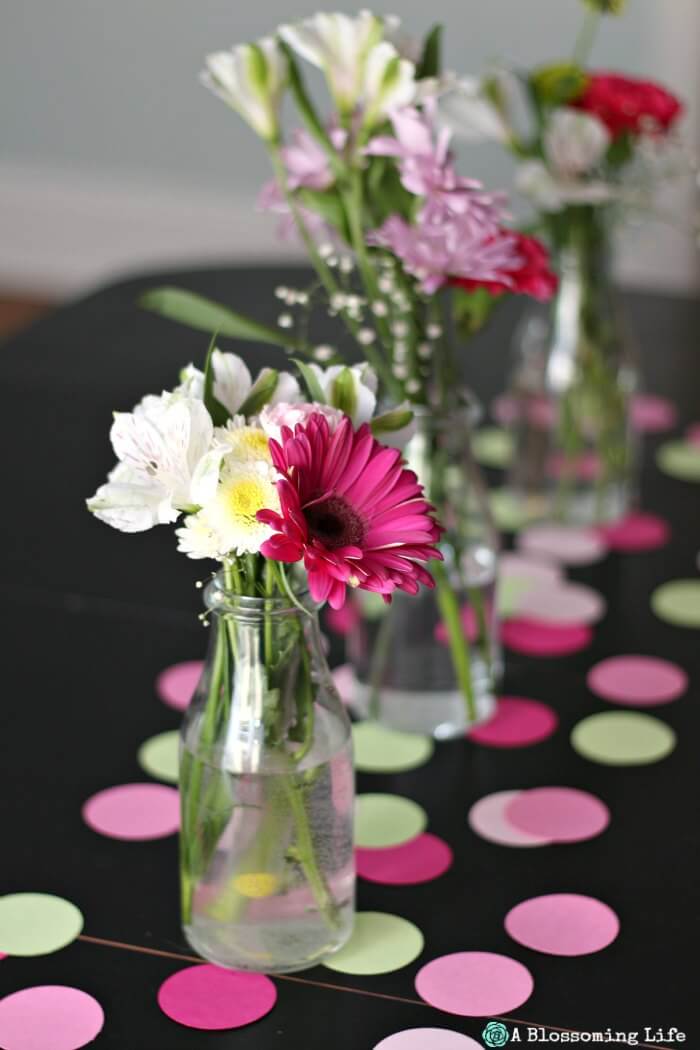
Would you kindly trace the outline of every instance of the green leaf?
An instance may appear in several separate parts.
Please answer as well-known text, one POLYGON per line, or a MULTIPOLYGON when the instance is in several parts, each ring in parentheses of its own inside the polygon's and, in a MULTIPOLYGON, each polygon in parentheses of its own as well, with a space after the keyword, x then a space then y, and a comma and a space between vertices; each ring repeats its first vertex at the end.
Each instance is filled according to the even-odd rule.
POLYGON ((309 131, 325 150, 336 175, 342 174, 343 166, 330 138, 309 97, 293 53, 291 49, 286 42, 278 38, 278 44, 287 59, 289 76, 289 87, 301 116, 309 131))
POLYGON ((441 46, 442 26, 437 23, 431 30, 427 36, 425 41, 421 58, 416 71, 416 79, 421 79, 431 77, 439 77, 441 69, 441 46))
POLYGON ((318 214, 329 224, 339 231, 346 241, 350 242, 350 230, 342 196, 338 191, 332 188, 325 191, 302 188, 295 192, 295 196, 299 203, 318 214))
POLYGON ((332 383, 330 401, 331 405, 352 418, 357 408, 357 397, 354 377, 350 369, 346 365, 338 374, 332 383))
POLYGON ((565 105, 580 96, 586 87, 587 78, 585 72, 575 63, 565 62, 541 67, 533 72, 530 78, 530 83, 536 97, 540 104, 553 107, 565 105))
POLYGON ((628 132, 623 132, 613 140, 607 151, 606 158, 611 167, 620 168, 632 159, 634 150, 632 135, 628 132))
POLYGON ((212 337, 207 352, 204 371, 204 403, 215 426, 224 426, 230 417, 230 413, 216 398, 213 391, 214 384, 213 355, 218 334, 216 331, 212 337))
POLYGON ((247 417, 258 414, 261 410, 271 399, 277 387, 279 379, 279 373, 276 369, 264 368, 260 374, 248 396, 239 409, 239 413, 247 417))
POLYGON ((299 370, 302 376, 312 401, 320 403, 326 403, 326 398, 315 374, 313 370, 309 365, 302 361, 297 359, 293 359, 299 370))
POLYGON ((294 348, 296 344, 292 337, 247 317, 219 303, 183 289, 172 286, 162 286, 150 290, 140 297, 138 304, 144 308, 167 318, 206 332, 216 331, 220 335, 238 339, 294 348))
POLYGON ((407 408, 403 408, 399 407, 374 418, 370 423, 370 429, 375 436, 398 431, 409 425, 413 419, 414 415, 413 411, 407 408))

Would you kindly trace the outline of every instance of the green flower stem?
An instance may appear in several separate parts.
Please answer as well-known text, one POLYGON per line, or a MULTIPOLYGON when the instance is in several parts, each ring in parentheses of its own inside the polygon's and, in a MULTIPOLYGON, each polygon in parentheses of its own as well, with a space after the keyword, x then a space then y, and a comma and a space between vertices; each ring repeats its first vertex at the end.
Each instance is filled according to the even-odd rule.
POLYGON ((588 63, 597 32, 601 15, 600 11, 590 8, 586 13, 577 37, 574 48, 572 59, 573 63, 582 68, 588 63))
POLYGON ((491 635, 488 623, 483 593, 479 588, 467 588, 468 599, 475 612, 478 634, 478 642, 484 664, 491 678, 491 635))
POLYGON ((459 687, 464 697, 468 719, 473 724, 476 720, 476 709, 471 669, 470 647, 462 628, 459 603, 455 592, 449 581, 443 562, 435 562, 432 569, 436 585, 436 591, 439 608, 448 634, 449 646, 454 669, 459 687))
POLYGON ((330 929, 338 929, 339 919, 337 905, 329 889, 324 876, 317 863, 312 837, 303 797, 304 786, 291 776, 282 779, 282 785, 287 797, 287 801, 294 821, 296 833, 296 854, 323 918, 330 929))

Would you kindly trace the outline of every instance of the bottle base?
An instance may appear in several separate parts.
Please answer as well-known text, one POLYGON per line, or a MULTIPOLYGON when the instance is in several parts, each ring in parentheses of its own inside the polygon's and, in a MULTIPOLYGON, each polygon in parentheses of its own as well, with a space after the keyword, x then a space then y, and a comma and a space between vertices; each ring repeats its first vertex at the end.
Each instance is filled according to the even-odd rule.
POLYGON ((372 688, 355 678, 350 709, 361 720, 372 718, 381 724, 399 731, 426 734, 443 741, 462 737, 472 728, 489 720, 495 712, 496 699, 489 683, 475 683, 474 717, 469 717, 464 697, 459 690, 412 690, 382 688, 377 703, 372 705, 372 688))

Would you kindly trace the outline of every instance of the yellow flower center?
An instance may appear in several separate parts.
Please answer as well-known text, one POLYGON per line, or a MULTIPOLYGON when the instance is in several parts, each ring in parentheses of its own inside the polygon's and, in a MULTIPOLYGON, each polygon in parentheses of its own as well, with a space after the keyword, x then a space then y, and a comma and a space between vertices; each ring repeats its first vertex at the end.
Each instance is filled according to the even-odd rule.
POLYGON ((279 885, 279 878, 271 873, 259 872, 257 873, 242 874, 233 879, 233 886, 243 896, 256 899, 268 897, 275 893, 279 885))
POLYGON ((271 458, 267 435, 259 428, 246 426, 229 431, 227 435, 227 441, 234 455, 238 458, 245 461, 257 461, 271 462, 271 458))
POLYGON ((265 507, 266 494, 264 486, 261 482, 251 478, 245 478, 232 482, 228 487, 226 498, 229 511, 234 518, 248 522, 255 519, 257 511, 265 507))

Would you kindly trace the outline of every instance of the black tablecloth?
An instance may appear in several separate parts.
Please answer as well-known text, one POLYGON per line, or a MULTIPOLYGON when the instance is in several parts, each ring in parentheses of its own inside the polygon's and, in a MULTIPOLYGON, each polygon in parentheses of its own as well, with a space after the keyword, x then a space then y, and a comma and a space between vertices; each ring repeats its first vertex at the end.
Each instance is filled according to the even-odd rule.
MULTIPOLYGON (((112 410, 129 408, 145 393, 172 386, 183 363, 203 361, 207 337, 139 311, 133 303, 141 290, 167 280, 218 298, 273 323, 280 309, 271 292, 278 283, 302 284, 304 275, 294 270, 222 269, 150 276, 114 284, 44 319, 3 347, 0 367, 4 494, 0 520, 4 624, 0 892, 41 891, 65 896, 82 908, 85 937, 53 955, 0 962, 0 995, 34 984, 70 983, 94 995, 104 1006, 107 1021, 95 1047, 145 1050, 288 1047, 300 1050, 368 1050, 398 1029, 422 1026, 453 1028, 478 1038, 484 1023, 443 1014, 419 1002, 412 983, 419 965, 443 953, 473 949, 506 953, 524 962, 535 976, 535 992, 515 1017, 549 1030, 640 1032, 647 1026, 684 1029, 693 1048, 700 1029, 693 1019, 698 925, 698 632, 657 621, 648 604, 652 588, 667 579, 695 574, 700 537, 700 488, 660 475, 652 460, 657 438, 646 438, 641 506, 670 518, 673 544, 655 552, 609 556, 603 563, 571 574, 604 591, 610 607, 589 650, 560 660, 508 656, 504 693, 541 699, 556 708, 562 724, 554 737, 533 747, 500 751, 461 742, 440 745, 429 764, 409 774, 359 777, 360 790, 386 790, 414 798, 427 808, 430 830, 445 838, 456 852, 452 870, 435 882, 406 889, 359 884, 359 908, 397 913, 415 922, 425 934, 425 950, 417 962, 393 974, 358 979, 319 968, 278 982, 279 1002, 267 1019, 230 1033, 204 1033, 181 1028, 159 1013, 157 987, 191 955, 179 931, 176 838, 131 844, 97 836, 80 821, 83 800, 101 788, 143 778, 135 753, 145 738, 178 725, 178 716, 155 697, 153 679, 167 664, 203 655, 206 637, 195 616, 200 598, 192 584, 202 567, 177 554, 171 528, 123 537, 90 517, 83 506, 114 461, 107 438, 112 410), (656 712, 679 733, 676 752, 657 765, 620 769, 592 764, 571 751, 568 731, 583 716, 607 707, 585 688, 585 671, 605 655, 638 652, 674 659, 692 674, 687 698, 656 712), (613 811, 610 829, 590 842, 539 850, 506 849, 479 839, 467 828, 466 813, 476 799, 494 790, 549 784, 571 785, 597 793, 613 811), (604 899, 621 916, 620 938, 600 954, 571 959, 536 954, 513 943, 502 928, 508 908, 529 896, 558 891, 582 892, 604 899)), ((698 302, 646 294, 629 296, 630 315, 640 341, 646 388, 675 400, 683 423, 700 418, 700 376, 697 359, 698 302)), ((464 355, 467 378, 486 401, 503 387, 508 341, 519 306, 510 302, 464 355)), ((285 361, 280 351, 230 344, 253 368, 285 361)), ((320 325, 319 343, 332 335, 320 325)))

